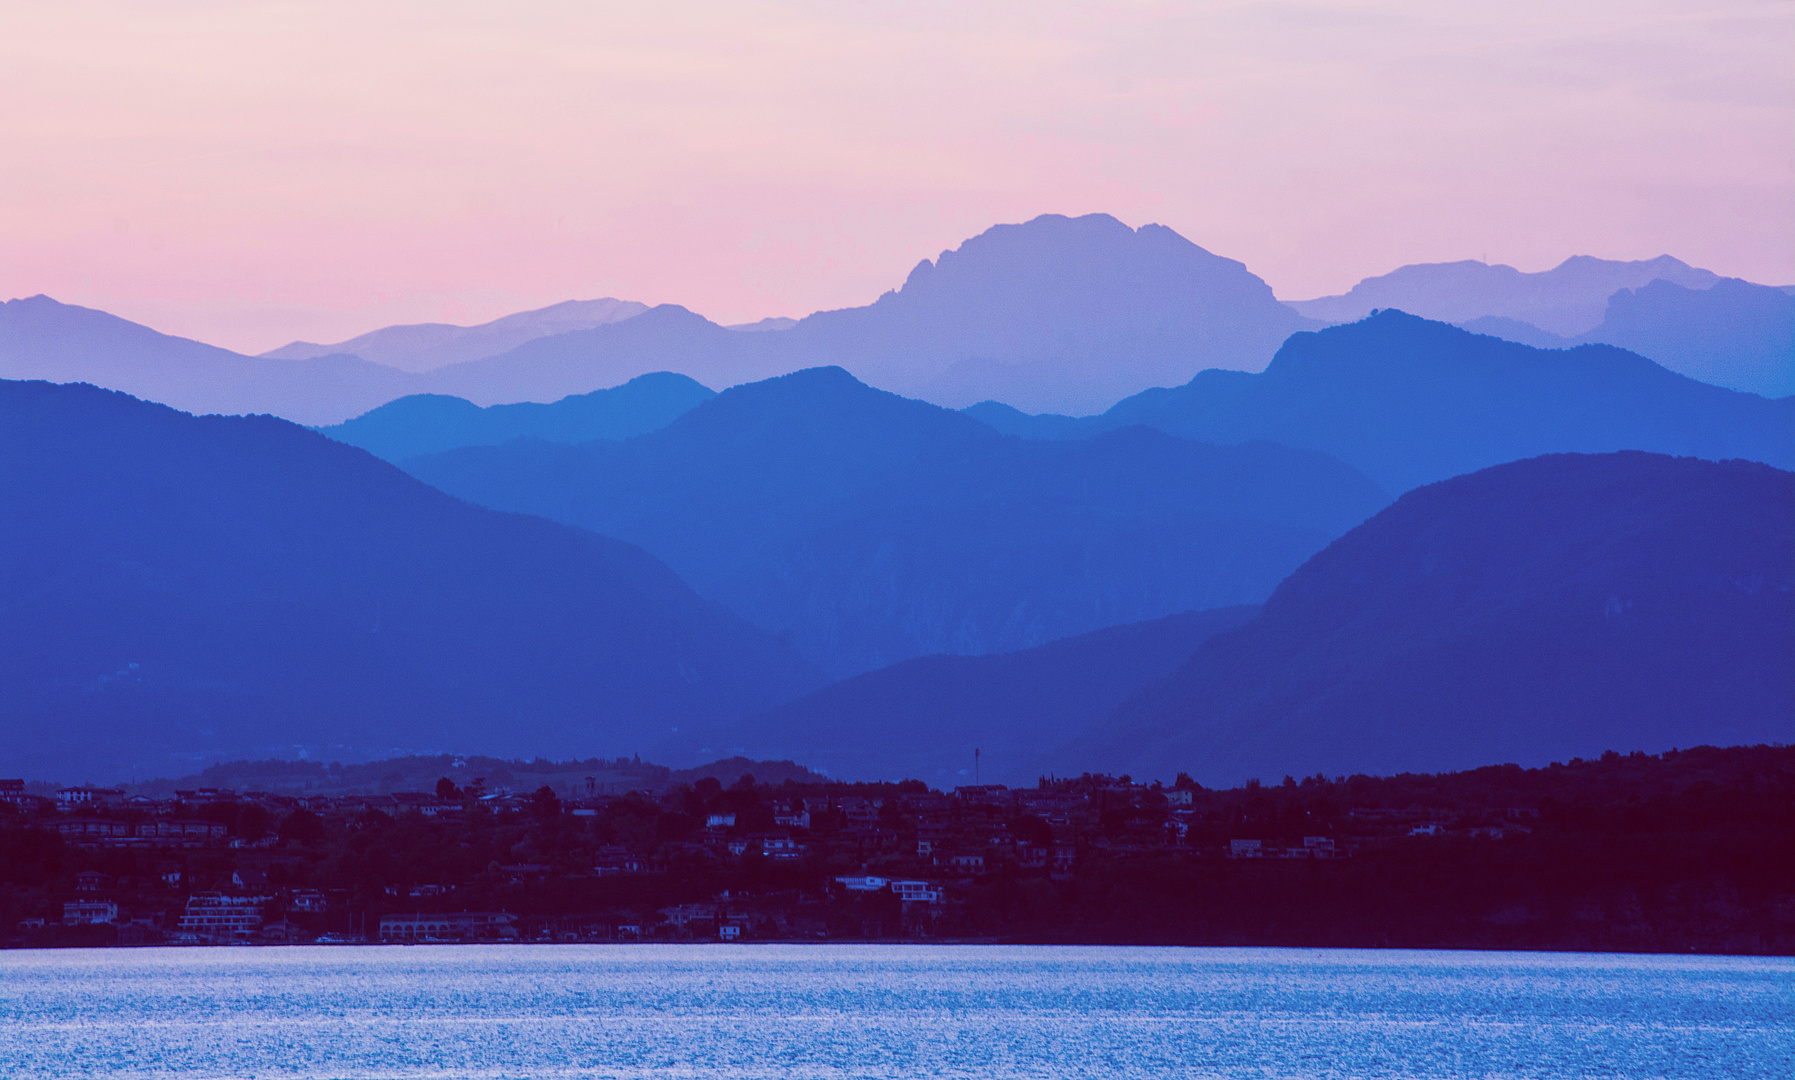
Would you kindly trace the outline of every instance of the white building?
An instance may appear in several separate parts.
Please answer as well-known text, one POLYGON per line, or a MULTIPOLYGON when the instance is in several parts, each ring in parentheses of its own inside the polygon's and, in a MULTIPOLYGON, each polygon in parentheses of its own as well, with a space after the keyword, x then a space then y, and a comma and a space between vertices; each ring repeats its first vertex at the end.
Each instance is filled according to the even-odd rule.
POLYGON ((208 938, 225 940, 249 936, 259 929, 264 921, 263 908, 269 897, 233 897, 217 892, 191 894, 178 927, 180 931, 208 938))

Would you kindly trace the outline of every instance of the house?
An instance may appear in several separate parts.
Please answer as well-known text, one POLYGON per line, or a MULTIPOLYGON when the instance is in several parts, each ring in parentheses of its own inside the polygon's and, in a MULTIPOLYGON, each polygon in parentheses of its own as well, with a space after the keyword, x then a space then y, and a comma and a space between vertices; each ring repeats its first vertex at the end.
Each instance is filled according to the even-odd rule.
POLYGON ((100 891, 110 886, 112 882, 111 876, 101 872, 88 870, 76 874, 76 887, 78 892, 95 892, 100 891))
POLYGON ((738 941, 742 937, 743 927, 740 923, 726 922, 718 925, 718 938, 723 941, 738 941))
POLYGON ((810 811, 802 809, 793 809, 774 813, 774 824, 789 828, 800 828, 809 829, 811 821, 810 811))
POLYGON ((873 892, 885 889, 889 884, 889 879, 873 876, 854 876, 838 877, 834 879, 850 892, 873 892))
POLYGON ((1304 836, 1303 841, 1304 848, 1309 850, 1312 858, 1337 858, 1337 851, 1335 842, 1332 838, 1313 836, 1304 836))
POLYGON ((736 815, 732 813, 716 813, 708 815, 705 827, 709 829, 721 829, 734 828, 736 821, 736 815))
POLYGON ((947 865, 957 870, 970 873, 982 873, 985 867, 985 856, 981 854, 960 854, 951 856, 947 859, 947 865))
POLYGON ((108 802, 124 799, 124 792, 122 788, 111 789, 80 786, 60 789, 56 795, 57 804, 65 810, 94 805, 102 805, 108 802))
POLYGON ((1262 847, 1262 841, 1255 839, 1234 839, 1230 841, 1227 857, 1232 859, 1251 858, 1263 858, 1265 853, 1262 847))
POLYGON ((894 880, 889 883, 890 890, 906 903, 941 903, 942 891, 926 881, 912 880, 894 880))
POLYGON ((191 895, 178 927, 179 931, 214 940, 226 940, 248 937, 263 924, 263 909, 268 897, 231 897, 219 892, 204 892, 191 895))
POLYGON ((380 941, 388 943, 515 939, 518 935, 515 916, 502 912, 420 913, 386 915, 382 917, 379 930, 380 941))
POLYGON ((297 912, 312 913, 323 913, 327 908, 327 902, 323 892, 315 890, 303 890, 292 893, 290 901, 290 909, 297 912))
POLYGON ((63 924, 68 925, 100 925, 114 923, 118 916, 117 904, 107 901, 89 900, 65 901, 63 907, 63 924))
POLYGON ((232 882, 235 887, 239 889, 266 891, 270 885, 266 874, 260 871, 249 869, 241 869, 233 872, 232 882))
POLYGON ((1188 788, 1162 789, 1161 794, 1165 797, 1169 806, 1175 809, 1184 808, 1190 808, 1193 804, 1194 792, 1188 788))

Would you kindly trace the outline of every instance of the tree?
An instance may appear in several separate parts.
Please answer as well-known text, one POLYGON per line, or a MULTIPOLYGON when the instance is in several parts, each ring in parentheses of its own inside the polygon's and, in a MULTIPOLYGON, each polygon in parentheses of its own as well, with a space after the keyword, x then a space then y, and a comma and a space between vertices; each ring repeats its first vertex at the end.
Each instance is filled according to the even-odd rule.
POLYGON ((552 788, 545 784, 534 792, 531 797, 531 810, 539 818, 546 820, 554 819, 559 816, 561 809, 560 801, 552 788))
POLYGON ((310 845, 314 845, 323 841, 325 837, 324 823, 320 817, 308 810, 301 808, 292 812, 281 821, 278 832, 281 838, 289 842, 310 845))
POLYGON ((463 793, 453 780, 447 777, 441 777, 435 785, 435 792, 438 798, 447 801, 455 801, 460 799, 463 793))

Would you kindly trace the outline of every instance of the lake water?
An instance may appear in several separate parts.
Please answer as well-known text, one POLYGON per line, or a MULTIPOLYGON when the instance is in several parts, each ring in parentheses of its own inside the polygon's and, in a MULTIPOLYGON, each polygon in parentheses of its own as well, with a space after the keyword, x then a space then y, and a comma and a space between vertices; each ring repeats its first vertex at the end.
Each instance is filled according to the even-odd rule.
POLYGON ((499 946, 6 951, 0 954, 0 1076, 304 1078, 444 1077, 1171 1077, 1515 1077, 1791 1077, 1795 1068, 1795 962, 1786 959, 1405 951, 951 946, 499 946))

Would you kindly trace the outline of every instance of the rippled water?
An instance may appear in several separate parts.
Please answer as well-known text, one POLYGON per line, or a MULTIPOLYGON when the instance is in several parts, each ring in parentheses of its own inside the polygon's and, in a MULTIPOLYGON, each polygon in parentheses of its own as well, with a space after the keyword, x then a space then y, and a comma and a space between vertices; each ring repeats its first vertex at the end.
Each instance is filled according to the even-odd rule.
POLYGON ((635 945, 73 950, 0 952, 0 1076, 13 1077, 825 1077, 1789 1077, 1795 1053, 1795 962, 1781 959, 1398 951, 938 946, 635 945))

